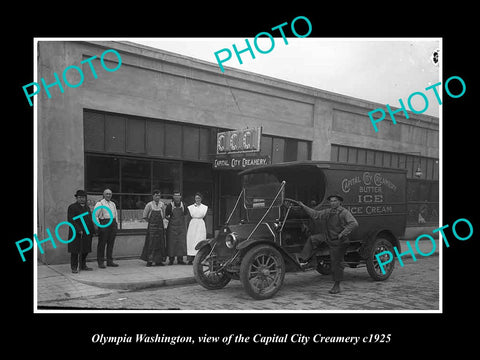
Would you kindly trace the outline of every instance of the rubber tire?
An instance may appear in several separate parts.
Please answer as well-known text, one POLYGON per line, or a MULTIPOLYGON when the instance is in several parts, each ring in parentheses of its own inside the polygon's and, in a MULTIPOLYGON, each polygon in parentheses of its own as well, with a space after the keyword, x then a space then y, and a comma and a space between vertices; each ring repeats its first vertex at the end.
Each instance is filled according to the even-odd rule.
POLYGON ((283 285, 285 274, 285 262, 283 257, 279 251, 272 246, 267 244, 262 244, 253 247, 246 253, 241 262, 240 269, 240 280, 247 294, 257 300, 264 300, 273 297, 280 289, 283 285), (249 274, 249 270, 254 260, 261 255, 274 256, 279 265, 278 268, 280 271, 280 277, 277 281, 278 283, 271 291, 264 293, 260 293, 253 287, 248 278, 249 274))
POLYGON ((331 267, 331 263, 328 264, 328 266, 322 265, 320 260, 317 259, 317 266, 316 268, 317 272, 318 272, 323 275, 330 275, 332 272, 331 267))
POLYGON ((395 262, 393 246, 391 242, 384 238, 379 237, 375 239, 370 249, 369 257, 366 260, 366 264, 367 270, 371 278, 376 281, 383 281, 389 278, 394 268, 395 262), (377 262, 375 255, 377 249, 384 248, 383 252, 384 251, 390 251, 392 255, 392 261, 388 264, 388 268, 384 267, 386 271, 384 275, 380 273, 379 275, 375 269, 375 262, 377 262))
POLYGON ((201 263, 211 251, 211 245, 206 245, 201 248, 197 253, 194 259, 193 264, 193 270, 195 278, 198 283, 205 288, 209 290, 217 290, 223 288, 230 282, 231 278, 227 272, 223 272, 219 280, 214 282, 210 279, 204 275, 203 268, 201 263))

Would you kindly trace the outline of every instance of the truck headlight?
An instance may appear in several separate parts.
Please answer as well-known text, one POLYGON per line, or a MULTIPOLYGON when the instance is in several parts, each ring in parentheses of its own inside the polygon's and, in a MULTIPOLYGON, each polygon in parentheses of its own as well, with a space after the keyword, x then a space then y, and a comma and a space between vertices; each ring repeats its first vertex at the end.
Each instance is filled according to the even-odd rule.
POLYGON ((235 247, 237 242, 238 236, 234 231, 226 236, 225 243, 227 247, 231 249, 235 247))

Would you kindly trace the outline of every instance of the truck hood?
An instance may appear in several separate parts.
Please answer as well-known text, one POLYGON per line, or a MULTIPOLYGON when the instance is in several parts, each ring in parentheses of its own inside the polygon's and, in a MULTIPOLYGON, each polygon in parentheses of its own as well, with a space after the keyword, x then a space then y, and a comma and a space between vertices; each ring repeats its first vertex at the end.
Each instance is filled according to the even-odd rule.
MULTIPOLYGON (((245 224, 230 225, 227 227, 228 231, 225 236, 231 232, 235 232, 238 236, 240 242, 246 240, 255 227, 257 223, 249 223, 245 224)), ((266 223, 261 223, 257 228, 251 237, 251 238, 262 239, 269 239, 271 240, 274 236, 266 223)))

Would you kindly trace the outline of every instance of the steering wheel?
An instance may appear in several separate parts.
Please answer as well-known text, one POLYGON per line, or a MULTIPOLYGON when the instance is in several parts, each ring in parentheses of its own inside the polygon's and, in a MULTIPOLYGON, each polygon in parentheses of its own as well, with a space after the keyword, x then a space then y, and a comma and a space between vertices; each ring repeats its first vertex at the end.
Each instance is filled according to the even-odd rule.
POLYGON ((298 201, 293 199, 288 198, 284 198, 284 205, 288 207, 294 207, 292 206, 300 207, 300 205, 298 201))

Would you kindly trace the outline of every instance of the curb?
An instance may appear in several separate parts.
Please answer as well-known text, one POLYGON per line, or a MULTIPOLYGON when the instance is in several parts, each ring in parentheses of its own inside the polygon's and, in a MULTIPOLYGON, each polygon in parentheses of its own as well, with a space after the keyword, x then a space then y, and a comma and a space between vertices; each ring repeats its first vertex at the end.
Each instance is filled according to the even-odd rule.
POLYGON ((192 284, 196 283, 195 277, 188 277, 168 279, 150 280, 146 281, 126 282, 105 282, 91 281, 68 276, 68 278, 73 280, 87 285, 94 286, 102 288, 120 290, 138 290, 157 287, 171 286, 192 284))

